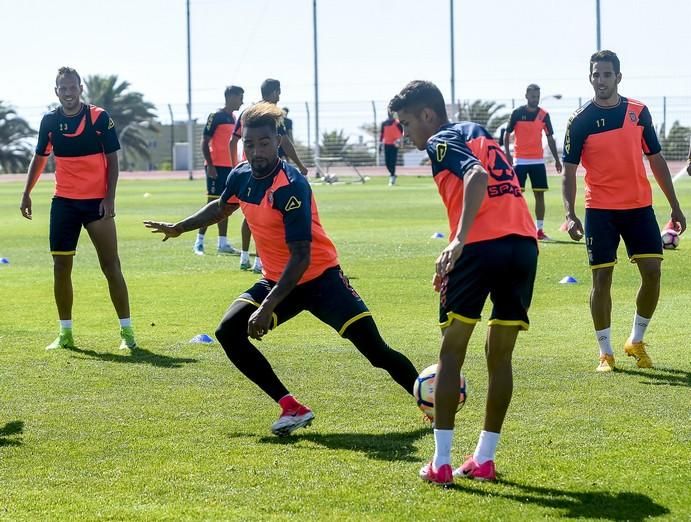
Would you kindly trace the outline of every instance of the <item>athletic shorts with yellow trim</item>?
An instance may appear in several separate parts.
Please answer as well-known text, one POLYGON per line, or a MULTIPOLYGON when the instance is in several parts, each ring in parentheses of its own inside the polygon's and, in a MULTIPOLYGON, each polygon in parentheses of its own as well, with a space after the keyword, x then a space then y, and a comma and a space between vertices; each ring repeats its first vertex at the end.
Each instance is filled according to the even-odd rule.
POLYGON ((586 208, 585 213, 585 236, 587 252, 590 266, 594 269, 614 266, 617 261, 617 250, 621 239, 623 239, 629 259, 633 262, 641 258, 663 258, 663 250, 660 232, 652 206, 640 208, 617 210, 586 208))
POLYGON ((49 240, 51 255, 75 255, 81 229, 94 221, 101 219, 100 208, 101 199, 73 199, 54 196, 52 200, 50 213, 49 240))
POLYGON ((530 179, 530 184, 533 191, 548 191, 548 184, 546 167, 544 163, 538 163, 536 164, 518 164, 513 166, 517 176, 521 189, 525 191, 527 179, 530 179))
MULTIPOLYGON (((207 193, 207 199, 209 200, 217 199, 223 192, 225 188, 228 176, 232 169, 232 167, 216 166, 217 178, 212 178, 206 175, 207 193)), ((205 166, 205 170, 208 171, 208 166, 205 166)))
POLYGON ((440 296, 439 321, 442 328, 449 326, 454 319, 470 324, 479 321, 486 300, 489 295, 493 305, 489 321, 489 325, 517 325, 523 330, 527 330, 529 325, 528 311, 532 297, 537 264, 538 250, 535 238, 512 235, 495 239, 473 243, 465 246, 461 255, 454 268, 442 281, 440 296))
MULTIPOLYGON (((286 322, 303 311, 308 311, 320 320, 330 326, 342 336, 346 333, 348 327, 358 320, 371 314, 363 300, 353 288, 339 266, 335 266, 328 269, 316 278, 295 287, 291 293, 275 308, 275 314, 274 327, 286 322)), ((266 297, 276 283, 262 278, 237 299, 252 303, 258 306, 266 297)))

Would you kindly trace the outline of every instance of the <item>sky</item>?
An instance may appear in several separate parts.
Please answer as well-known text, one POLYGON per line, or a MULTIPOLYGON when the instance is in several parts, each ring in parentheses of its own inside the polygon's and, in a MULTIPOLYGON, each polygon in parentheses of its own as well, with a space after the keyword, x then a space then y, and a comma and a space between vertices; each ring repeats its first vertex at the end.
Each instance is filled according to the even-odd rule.
MULTIPOLYGON (((156 105, 160 121, 169 123, 169 103, 176 120, 186 119, 187 85, 186 0, 61 0, 1 0, 3 71, 0 75, 0 98, 36 127, 47 105, 56 101, 53 89, 57 67, 71 65, 83 75, 116 74, 156 105)), ((596 48, 595 0, 490 0, 480 1, 454 0, 456 99, 496 99, 509 105, 522 103, 526 84, 538 82, 557 132, 564 127, 569 114, 592 94, 588 80, 588 58, 596 48), (547 98, 560 93, 563 99, 547 98)), ((320 116, 320 131, 344 128, 352 135, 360 125, 374 120, 373 103, 378 121, 384 119, 386 102, 412 78, 435 81, 450 102, 450 31, 449 0, 317 0, 320 116)), ((259 84, 269 76, 282 82, 281 106, 290 107, 297 139, 306 142, 308 102, 312 133, 314 126, 314 63, 311 0, 190 0, 193 117, 203 122, 210 111, 222 105, 225 85, 238 84, 245 89, 245 103, 259 100, 259 84)), ((601 0, 602 47, 616 51, 622 63, 621 93, 648 103, 655 119, 662 119, 662 96, 668 96, 668 117, 691 125, 691 30, 691 0, 601 0)))

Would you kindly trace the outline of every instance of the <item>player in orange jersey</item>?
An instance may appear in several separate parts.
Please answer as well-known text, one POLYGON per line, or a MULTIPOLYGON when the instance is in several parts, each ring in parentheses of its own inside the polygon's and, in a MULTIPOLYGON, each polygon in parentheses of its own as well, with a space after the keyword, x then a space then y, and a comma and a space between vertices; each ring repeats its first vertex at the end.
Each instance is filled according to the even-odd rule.
POLYGON ((274 104, 261 102, 244 111, 242 118, 244 147, 247 159, 231 172, 225 189, 219 201, 210 203, 193 215, 175 224, 150 221, 144 222, 148 228, 165 235, 164 240, 218 221, 228 216, 240 206, 263 258, 263 277, 230 305, 215 334, 231 362, 249 379, 280 405, 282 413, 272 427, 273 434, 283 436, 311 423, 314 415, 311 409, 298 402, 279 379, 270 364, 248 338, 260 340, 274 328, 306 310, 347 338, 376 367, 385 369, 398 384, 411 394, 418 373, 411 362, 402 354, 390 348, 381 337, 370 312, 362 299, 351 286, 341 270, 335 247, 321 225, 314 197, 307 179, 294 167, 279 159, 278 150, 281 139, 277 129, 283 112, 274 104))
POLYGON ((57 72, 55 92, 61 105, 44 116, 41 122, 35 155, 32 159, 20 208, 22 215, 28 219, 32 219, 32 203, 30 194, 44 169, 51 151, 56 158, 55 193, 52 201, 50 215, 50 247, 54 265, 54 294, 60 322, 60 334, 46 349, 73 348, 72 317, 73 293, 71 274, 81 228, 85 227, 96 250, 102 270, 108 282, 110 297, 120 321, 121 349, 135 349, 136 345, 131 323, 128 293, 118 254, 115 221, 115 193, 119 173, 117 151, 120 147, 113 121, 104 109, 81 102, 83 88, 80 76, 75 69, 63 67, 57 72))
POLYGON ((538 254, 535 228, 515 173, 499 145, 483 127, 471 122, 449 123, 443 96, 434 83, 414 80, 390 101, 389 110, 396 112, 407 136, 419 150, 426 150, 431 161, 433 176, 448 215, 451 241, 437 259, 434 286, 440 293, 440 323, 442 338, 435 392, 435 453, 433 459, 420 470, 421 479, 439 484, 450 484, 454 475, 493 481, 496 477, 494 459, 500 433, 512 394, 512 354, 519 331, 529 329, 528 310, 532 296, 538 254), (485 346, 489 379, 484 425, 474 454, 452 475, 451 449, 460 382, 459 373, 464 361, 469 341, 488 295, 493 303, 485 346))
POLYGON ((565 137, 563 194, 568 230, 572 239, 579 240, 584 234, 593 283, 590 299, 590 308, 600 352, 598 372, 611 372, 615 366, 611 337, 611 283, 620 238, 624 241, 630 261, 636 264, 641 277, 632 329, 623 349, 626 354, 635 358, 638 368, 650 368, 653 364, 643 341, 644 334, 659 301, 662 253, 660 232, 652 206, 652 191, 641 156, 646 155, 656 180, 671 207, 671 225, 680 233, 686 229, 686 220, 677 199, 668 166, 662 154, 649 110, 643 103, 619 95, 618 86, 621 80, 620 61, 614 52, 603 49, 590 57, 590 81, 595 93, 594 98, 575 112, 569 121, 565 137), (585 169, 585 231, 575 212, 576 169, 581 161, 585 169))
POLYGON ((399 148, 400 148, 403 134, 403 130, 400 123, 390 111, 387 119, 381 125, 379 141, 383 146, 385 157, 385 163, 390 175, 389 180, 389 186, 395 185, 397 179, 396 172, 396 166, 399 148))
POLYGON ((544 232, 544 223, 545 209, 544 192, 548 190, 547 174, 543 155, 542 134, 545 133, 550 150, 555 160, 555 168, 559 174, 562 170, 562 165, 559 158, 553 134, 553 130, 549 114, 538 105, 540 100, 540 87, 534 83, 527 86, 525 97, 528 104, 517 108, 512 113, 506 131, 504 139, 504 146, 507 157, 511 162, 510 145, 510 139, 511 133, 515 133, 515 139, 513 159, 514 169, 518 177, 521 188, 525 191, 526 181, 529 177, 535 200, 535 213, 538 240, 549 239, 544 232))

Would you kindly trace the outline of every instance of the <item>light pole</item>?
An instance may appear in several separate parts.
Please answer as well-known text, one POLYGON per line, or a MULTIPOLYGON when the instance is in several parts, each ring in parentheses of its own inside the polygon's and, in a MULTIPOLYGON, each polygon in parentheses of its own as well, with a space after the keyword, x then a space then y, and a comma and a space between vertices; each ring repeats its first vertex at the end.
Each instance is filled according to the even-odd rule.
POLYGON ((192 116, 191 78, 191 45, 190 22, 190 0, 186 0, 187 10, 187 16, 186 20, 187 24, 187 78, 188 76, 187 89, 188 98, 187 107, 188 114, 187 127, 188 151, 188 176, 189 180, 193 180, 193 142, 194 136, 192 116))

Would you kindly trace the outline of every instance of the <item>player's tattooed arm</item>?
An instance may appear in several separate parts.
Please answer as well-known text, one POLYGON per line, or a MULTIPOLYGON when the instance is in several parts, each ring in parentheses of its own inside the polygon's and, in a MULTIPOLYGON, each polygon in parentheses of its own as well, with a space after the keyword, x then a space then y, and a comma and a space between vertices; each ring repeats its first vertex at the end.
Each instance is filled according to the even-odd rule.
POLYGON ((160 233, 164 234, 163 242, 172 237, 177 237, 185 232, 198 229, 204 226, 209 226, 215 224, 231 215, 240 206, 237 204, 231 204, 219 199, 210 202, 192 215, 176 223, 172 223, 152 221, 144 221, 145 227, 151 229, 153 233, 160 233))

